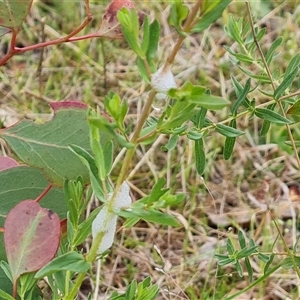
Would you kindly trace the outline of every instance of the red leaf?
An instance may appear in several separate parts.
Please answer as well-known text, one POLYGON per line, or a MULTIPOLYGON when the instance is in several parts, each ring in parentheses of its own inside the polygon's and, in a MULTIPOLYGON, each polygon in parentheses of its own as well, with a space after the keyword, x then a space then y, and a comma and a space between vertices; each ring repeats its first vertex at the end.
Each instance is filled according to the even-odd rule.
POLYGON ((88 106, 84 103, 74 100, 70 100, 68 101, 63 101, 55 102, 51 102, 50 105, 54 112, 55 112, 60 109, 78 108, 81 108, 86 109, 87 107, 88 106))
POLYGON ((7 157, 0 156, 0 171, 7 170, 5 169, 10 169, 10 168, 18 166, 18 164, 14 159, 7 157))
POLYGON ((98 31, 99 35, 110 38, 122 38, 123 36, 121 29, 121 27, 117 18, 117 12, 124 7, 128 9, 133 9, 134 5, 132 1, 130 0, 112 0, 110 4, 107 8, 102 20, 100 27, 98 31))
POLYGON ((50 261, 56 255, 60 240, 60 221, 58 215, 52 211, 41 207, 39 204, 32 200, 25 200, 14 207, 7 216, 4 226, 4 241, 6 253, 9 265, 11 269, 13 279, 15 283, 21 274, 38 270, 50 261))

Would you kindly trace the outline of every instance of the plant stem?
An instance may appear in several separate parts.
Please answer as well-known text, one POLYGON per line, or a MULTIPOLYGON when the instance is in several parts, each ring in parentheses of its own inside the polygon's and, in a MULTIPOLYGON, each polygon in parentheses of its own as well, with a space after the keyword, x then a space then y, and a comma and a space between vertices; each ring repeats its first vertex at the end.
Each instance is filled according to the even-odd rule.
MULTIPOLYGON (((105 233, 103 232, 99 232, 93 241, 91 248, 89 252, 86 256, 86 261, 90 263, 92 263, 96 258, 98 249, 101 242, 103 238, 105 233)), ((84 273, 79 273, 77 277, 74 285, 70 293, 70 294, 65 297, 65 300, 73 300, 75 299, 77 294, 86 275, 85 271, 84 273)))
MULTIPOLYGON (((252 17, 250 3, 246 0, 246 5, 249 18, 250 22, 251 30, 253 35, 254 41, 256 45, 261 58, 266 71, 269 78, 271 82, 273 90, 275 91, 276 87, 270 70, 260 45, 257 39, 256 33, 255 31, 253 19, 252 17)), ((291 144, 297 161, 298 167, 299 171, 300 169, 300 159, 297 152, 297 149, 289 124, 285 124, 291 144)), ((283 107, 281 102, 279 100, 278 103, 281 112, 284 117, 286 118, 286 114, 283 107)))

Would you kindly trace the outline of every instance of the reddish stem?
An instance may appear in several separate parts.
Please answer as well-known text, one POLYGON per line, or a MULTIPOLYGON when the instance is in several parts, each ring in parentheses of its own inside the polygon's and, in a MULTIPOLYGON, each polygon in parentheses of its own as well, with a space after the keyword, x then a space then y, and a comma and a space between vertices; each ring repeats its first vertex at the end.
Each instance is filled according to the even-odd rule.
POLYGON ((16 39, 18 32, 19 31, 13 30, 12 32, 12 36, 10 44, 10 48, 7 54, 1 59, 0 60, 0 66, 7 62, 10 58, 16 54, 22 53, 31 50, 33 50, 57 44, 76 41, 91 38, 98 37, 100 36, 95 34, 97 33, 85 35, 80 37, 71 38, 81 31, 91 22, 92 18, 93 18, 91 13, 89 4, 89 0, 83 0, 85 1, 86 11, 86 18, 82 24, 80 26, 64 37, 50 41, 40 43, 21 48, 16 47, 16 39))
POLYGON ((33 201, 38 202, 39 202, 49 191, 52 187, 52 184, 49 184, 43 192, 33 201))

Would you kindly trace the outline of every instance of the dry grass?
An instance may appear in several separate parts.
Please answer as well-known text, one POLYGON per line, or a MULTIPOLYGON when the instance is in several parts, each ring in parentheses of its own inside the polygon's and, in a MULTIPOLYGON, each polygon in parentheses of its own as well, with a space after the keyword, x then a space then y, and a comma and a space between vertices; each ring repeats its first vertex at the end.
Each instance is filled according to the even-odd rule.
MULTIPOLYGON (((169 208, 171 212, 177 214, 182 224, 182 228, 166 228, 142 222, 130 229, 120 228, 110 254, 96 265, 94 274, 87 278, 81 292, 81 299, 85 299, 88 292, 95 287, 97 268, 101 268, 99 299, 105 299, 114 290, 122 291, 134 277, 139 281, 148 276, 161 287, 158 299, 221 299, 227 294, 243 288, 249 284, 247 272, 240 279, 232 266, 218 268, 214 252, 223 253, 226 240, 229 236, 235 241, 237 230, 242 229, 259 244, 262 252, 283 251, 282 242, 273 243, 278 235, 267 209, 271 208, 290 247, 296 242, 300 199, 298 190, 299 174, 293 153, 283 143, 286 137, 285 130, 274 126, 265 140, 259 137, 260 120, 239 119, 239 127, 247 132, 239 138, 232 158, 225 162, 222 155, 224 139, 215 133, 207 137, 205 146, 208 162, 205 175, 202 179, 194 172, 193 143, 182 136, 175 151, 165 152, 160 148, 169 140, 167 136, 160 136, 151 147, 139 146, 129 178, 133 196, 136 200, 148 193, 157 178, 166 176, 168 185, 174 193, 181 192, 186 193, 186 200, 181 206, 169 208)), ((94 106, 102 106, 102 101, 109 90, 114 90, 129 101, 128 127, 135 123, 141 111, 147 87, 139 78, 134 56, 124 42, 92 40, 48 48, 41 52, 27 54, 15 57, 0 71, 1 119, 6 125, 22 117, 43 119, 48 111, 47 102, 74 98, 94 106), (43 68, 37 72, 40 61, 43 68)), ((236 46, 224 33, 222 27, 228 18, 227 12, 220 21, 202 34, 192 36, 186 40, 175 61, 173 71, 179 85, 188 80, 208 87, 216 94, 232 100, 234 96, 230 76, 234 75, 241 83, 248 78, 231 62, 222 45, 236 46)), ((263 41, 265 50, 277 36, 284 36, 284 42, 276 66, 280 71, 284 70, 290 57, 299 50, 299 34, 300 6, 290 2, 277 6, 275 1, 266 1, 270 6, 268 15, 260 16, 259 25, 267 27, 267 34, 263 41)), ((49 9, 44 29, 46 38, 58 37, 72 28, 75 20, 84 19, 83 8, 62 15, 52 7, 36 4, 24 27, 20 43, 29 44, 41 39, 41 19, 44 14, 43 9, 49 9)), ((299 280, 293 271, 281 270, 260 285, 237 299, 295 299, 298 294, 299 280)), ((167 21, 169 6, 161 2, 136 3, 143 9, 158 17, 162 27, 162 37, 159 49, 159 61, 163 62, 178 37, 167 21)), ((93 3, 91 8, 95 13, 94 28, 98 27, 105 5, 93 3)), ((246 16, 243 1, 231 4, 230 11, 238 17, 246 16)), ((257 258, 253 256, 252 263, 255 278, 261 275, 263 266, 257 258)), ((114 174, 116 174, 125 154, 121 151, 116 158, 114 174)), ((229 114, 225 110, 220 113, 209 115, 214 120, 222 120, 229 114)), ((294 135, 299 138, 299 130, 294 128, 294 135)), ((5 45, 5 38, 0 43, 1 48, 5 45)), ((258 104, 267 100, 260 98, 258 104)), ((274 260, 282 260, 282 255, 274 260)), ((258 97, 255 91, 251 96, 258 97)))

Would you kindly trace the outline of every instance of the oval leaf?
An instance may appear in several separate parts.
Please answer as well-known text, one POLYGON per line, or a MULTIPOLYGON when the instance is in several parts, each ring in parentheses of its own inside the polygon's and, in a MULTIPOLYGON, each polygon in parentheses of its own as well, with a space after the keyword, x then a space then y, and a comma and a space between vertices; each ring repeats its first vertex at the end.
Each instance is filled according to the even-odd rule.
POLYGON ((25 200, 17 205, 9 212, 4 225, 4 241, 6 253, 9 265, 11 269, 13 280, 16 281, 21 274, 38 270, 50 261, 56 255, 60 240, 60 221, 58 215, 52 211, 41 207, 39 204, 32 200, 25 200))
POLYGON ((25 163, 31 166, 41 169, 50 182, 57 186, 62 187, 65 179, 76 179, 78 175, 82 176, 85 184, 89 182, 88 170, 77 157, 69 148, 69 144, 75 144, 82 147, 90 152, 89 139, 89 131, 86 114, 86 109, 76 108, 64 108, 56 111, 53 119, 43 124, 36 124, 29 120, 23 120, 15 125, 0 131, 0 136, 7 141, 9 145, 20 159, 25 163))

